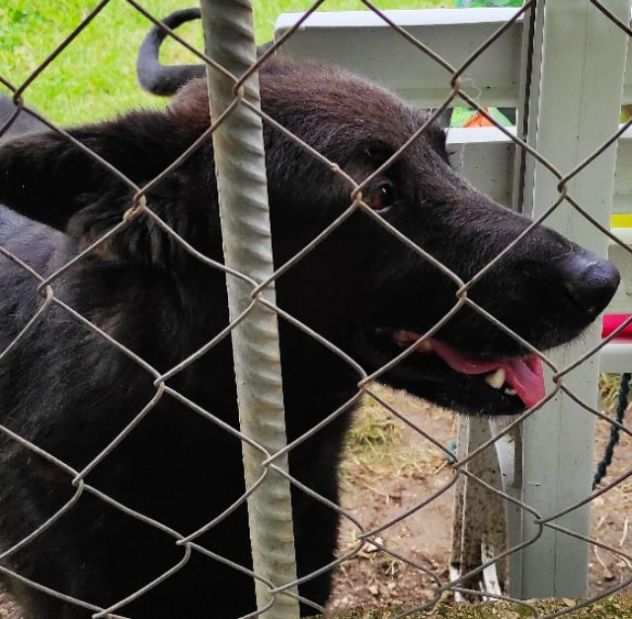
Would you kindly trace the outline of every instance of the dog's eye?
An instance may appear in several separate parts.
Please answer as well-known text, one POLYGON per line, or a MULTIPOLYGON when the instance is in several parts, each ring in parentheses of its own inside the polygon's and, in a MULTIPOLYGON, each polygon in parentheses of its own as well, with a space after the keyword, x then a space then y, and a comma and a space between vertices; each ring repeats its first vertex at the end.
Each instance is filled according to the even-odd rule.
POLYGON ((367 202, 371 208, 377 212, 385 212, 392 207, 396 200, 394 187, 392 183, 388 182, 382 182, 372 193, 368 201, 367 202))

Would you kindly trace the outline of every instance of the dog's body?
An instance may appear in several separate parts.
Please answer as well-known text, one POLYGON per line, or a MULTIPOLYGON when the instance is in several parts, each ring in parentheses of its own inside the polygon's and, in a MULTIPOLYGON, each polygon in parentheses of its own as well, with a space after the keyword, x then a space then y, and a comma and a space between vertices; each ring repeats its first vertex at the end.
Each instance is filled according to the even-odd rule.
MULTIPOLYGON (((373 371, 395 355, 407 339, 432 327, 456 303, 456 283, 360 211, 277 281, 278 304, 373 371)), ((155 394, 152 374, 61 308, 53 306, 0 364, 1 423, 79 471, 110 443, 155 394)), ((224 274, 200 263, 147 217, 141 217, 52 283, 57 297, 161 372, 172 368, 223 329, 228 321, 224 274)), ((240 443, 223 429, 167 395, 84 481, 117 501, 186 535, 213 519, 241 496, 244 490, 240 443)), ((60 136, 47 134, 11 142, 0 148, 0 201, 30 219, 0 223, 0 242, 46 276, 116 224, 131 205, 132 193, 125 185, 60 136)), ((528 221, 481 196, 449 168, 442 132, 433 126, 363 192, 365 201, 400 231, 466 280, 484 266, 528 225, 528 221)), ((5 561, 19 574, 78 599, 107 608, 179 563, 185 552, 172 535, 123 513, 84 489, 76 504, 38 537, 5 561)), ((263 108, 284 126, 360 180, 366 177, 426 121, 426 117, 380 89, 335 70, 272 61, 261 74, 263 108)), ((546 348, 571 340, 600 313, 619 282, 615 269, 547 229, 537 228, 469 292, 476 301, 537 347, 546 348)), ((513 413, 532 403, 526 387, 518 396, 488 387, 482 377, 460 369, 463 359, 475 360, 489 371, 494 367, 531 369, 526 386, 538 381, 534 362, 516 342, 465 307, 432 339, 438 353, 416 354, 382 377, 385 382, 466 412, 513 413)), ((275 129, 265 129, 275 262, 279 266, 302 248, 350 204, 350 186, 275 129)), ((136 113, 110 123, 72 130, 72 134, 141 185, 154 177, 198 137, 209 124, 205 84, 200 80, 185 87, 166 112, 136 113)), ((195 551, 185 568, 117 613, 137 619, 234 619, 255 609, 252 578, 195 551)), ((289 439, 295 439, 356 394, 357 373, 320 344, 281 320, 281 347, 289 439)), ((0 443, 0 553, 32 532, 73 497, 72 475, 3 436, 0 443)), ((222 261, 212 149, 210 142, 148 194, 148 205, 203 254, 222 261)), ((226 339, 167 384, 223 421, 238 426, 230 339, 226 339)), ((319 494, 337 503, 337 467, 349 411, 290 453, 290 473, 319 494)), ((299 491, 292 492, 300 576, 333 560, 338 518, 335 512, 299 491)), ((5 350, 42 303, 31 275, 0 255, 3 296, 0 301, 0 351, 5 350)), ((202 546, 245 567, 251 565, 247 519, 244 505, 198 540, 202 546)), ((86 619, 94 613, 8 580, 30 619, 86 619)), ((320 604, 327 602, 329 575, 304 582, 300 594, 320 604)))

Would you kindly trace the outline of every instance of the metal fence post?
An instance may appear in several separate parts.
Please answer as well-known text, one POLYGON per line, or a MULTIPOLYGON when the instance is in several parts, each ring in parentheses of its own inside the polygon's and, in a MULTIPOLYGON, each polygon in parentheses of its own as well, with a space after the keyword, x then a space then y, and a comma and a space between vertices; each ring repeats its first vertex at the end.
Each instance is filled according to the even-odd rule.
MULTIPOLYGON (((566 175, 616 132, 618 125, 626 57, 627 37, 615 24, 606 18, 589 1, 565 0, 539 0, 537 8, 535 37, 542 30, 542 64, 534 64, 532 80, 540 86, 532 90, 531 110, 537 110, 537 127, 530 123, 529 143, 566 175)), ((524 423, 524 477, 523 500, 546 518, 588 496, 591 490, 594 417, 561 393, 524 423)), ((588 544, 546 527, 541 538, 513 560, 522 563, 521 579, 512 579, 512 594, 523 598, 585 595, 587 583, 588 544)), ((569 183, 569 191, 592 216, 606 227, 612 203, 616 150, 613 146, 595 160, 569 183)), ((563 203, 546 223, 600 255, 606 255, 607 238, 574 211, 569 203, 563 203)), ((525 177, 525 195, 532 194, 534 215, 539 216, 558 199, 557 178, 537 163, 532 174, 525 177)), ((564 379, 564 384, 587 404, 597 407, 599 361, 596 354, 564 379)), ((598 342, 599 332, 596 325, 579 341, 550 356, 561 369, 598 342)), ((583 535, 590 535, 590 511, 587 505, 554 522, 583 535)), ((627 24, 630 8, 630 0, 603 0, 603 4, 627 24)), ((530 539, 539 530, 531 515, 523 514, 522 536, 530 539)))
MULTIPOLYGON (((273 274, 273 264, 262 124, 260 117, 245 106, 238 105, 214 133, 213 137, 223 239, 226 264, 257 281, 263 281, 273 274)), ((276 314, 257 303, 246 319, 231 331, 241 427, 244 434, 274 453, 286 445, 285 422, 277 319, 276 314)), ((248 498, 248 506, 254 571, 278 587, 296 580, 296 568, 290 490, 288 480, 269 469, 266 481, 248 498)), ((201 0, 207 54, 236 76, 242 76, 256 60, 250 0, 201 0)), ((207 72, 212 117, 217 119, 235 99, 234 81, 210 67, 207 72)), ((251 288, 244 282, 228 275, 227 282, 231 320, 241 314, 251 302, 251 288)), ((299 614, 296 598, 280 595, 270 609, 261 615, 267 619, 296 619, 299 614)), ((245 485, 250 488, 262 474, 262 454, 244 444, 245 485)), ((244 84, 244 95, 250 102, 260 105, 258 73, 254 73, 244 84)), ((262 610, 270 601, 269 588, 257 580, 256 587, 258 608, 262 610)), ((269 301, 275 302, 274 287, 270 285, 260 293, 269 301)), ((287 470, 287 457, 275 463, 287 470)))

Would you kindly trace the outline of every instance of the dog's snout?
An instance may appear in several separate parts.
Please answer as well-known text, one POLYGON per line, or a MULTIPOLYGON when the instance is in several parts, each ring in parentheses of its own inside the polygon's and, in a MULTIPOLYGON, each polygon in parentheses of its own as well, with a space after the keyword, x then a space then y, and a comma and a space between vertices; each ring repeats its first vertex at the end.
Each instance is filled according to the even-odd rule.
POLYGON ((577 308, 585 314, 587 318, 593 319, 605 308, 612 298, 620 282, 620 275, 615 266, 610 262, 586 251, 579 251, 567 255, 558 262, 559 274, 565 291, 577 308))

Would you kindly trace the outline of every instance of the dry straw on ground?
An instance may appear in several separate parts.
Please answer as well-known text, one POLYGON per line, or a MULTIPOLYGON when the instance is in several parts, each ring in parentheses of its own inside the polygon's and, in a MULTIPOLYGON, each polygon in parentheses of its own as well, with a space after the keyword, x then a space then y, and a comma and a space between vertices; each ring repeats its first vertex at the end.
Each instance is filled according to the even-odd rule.
MULTIPOLYGON (((424 613, 409 615, 408 619, 525 619, 537 616, 532 610, 524 606, 503 602, 496 602, 488 604, 472 605, 441 605, 431 614, 424 613)), ((587 608, 581 609, 566 616, 576 619, 632 619, 632 597, 615 597, 594 604, 587 608)), ((530 600, 529 603, 536 608, 540 617, 552 614, 556 611, 569 609, 576 605, 575 601, 568 599, 561 600, 530 600)), ((335 615, 332 619, 394 619, 398 615, 397 611, 354 611, 335 615)))

